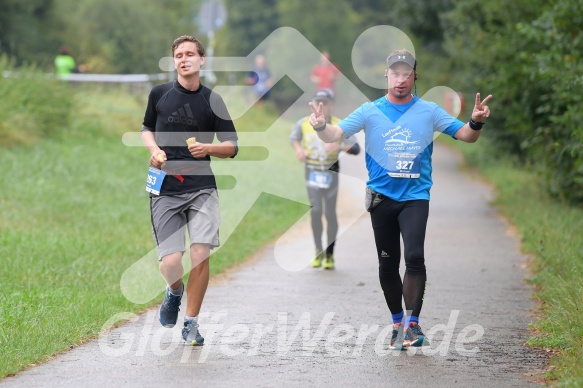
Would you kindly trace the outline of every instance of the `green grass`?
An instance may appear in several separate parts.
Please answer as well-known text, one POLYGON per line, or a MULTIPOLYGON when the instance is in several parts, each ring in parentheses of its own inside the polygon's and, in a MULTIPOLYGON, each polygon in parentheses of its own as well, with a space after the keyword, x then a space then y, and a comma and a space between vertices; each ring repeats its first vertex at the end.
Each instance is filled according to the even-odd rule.
POLYGON ((567 386, 583 386, 583 208, 564 205, 550 198, 542 189, 536 169, 522 166, 510 158, 501 158, 496 155, 486 136, 475 145, 470 145, 445 139, 442 141, 461 150, 469 164, 478 168, 484 178, 495 186, 496 197, 493 204, 520 230, 523 251, 532 256, 531 272, 532 276, 529 280, 535 287, 535 297, 539 303, 539 320, 531 325, 536 334, 529 339, 529 345, 551 350, 553 355, 551 361, 552 367, 546 375, 547 380, 567 386))
MULTIPOLYGON (((0 378, 13 373, 96 336, 104 323, 118 312, 139 312, 159 302, 159 297, 143 304, 133 304, 120 292, 120 280, 125 271, 154 248, 151 234, 148 196, 144 189, 149 155, 145 147, 128 147, 121 142, 122 133, 140 130, 146 98, 133 97, 119 91, 84 92, 76 91, 73 123, 59 133, 38 140, 29 145, 2 149, 4 172, 0 189, 0 257, 0 378)), ((221 238, 223 245, 211 259, 212 274, 217 274, 247 257, 282 233, 307 211, 302 165, 296 163, 287 139, 292 123, 275 124, 269 135, 257 144, 269 149, 269 159, 257 162, 248 160, 265 159, 265 151, 244 150, 241 163, 233 160, 213 162, 216 174, 230 174, 236 178, 234 189, 220 189, 222 219, 221 238), (292 182, 282 188, 282 179, 292 182), (251 167, 261 166, 261 174, 251 167)), ((277 119, 271 109, 254 109, 235 123, 242 134, 272 123, 277 119)), ((153 276, 161 281, 156 262, 152 262, 153 276)), ((242 143, 252 145, 259 141, 242 137, 242 143)), ((224 186, 233 186, 232 181, 224 186)))

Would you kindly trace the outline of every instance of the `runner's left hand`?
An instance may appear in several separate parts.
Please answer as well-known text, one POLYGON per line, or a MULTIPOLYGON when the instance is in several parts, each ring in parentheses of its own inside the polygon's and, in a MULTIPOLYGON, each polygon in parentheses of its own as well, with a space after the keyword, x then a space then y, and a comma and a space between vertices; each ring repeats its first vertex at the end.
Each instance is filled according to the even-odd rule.
POLYGON ((202 158, 206 157, 209 153, 210 152, 208 148, 209 144, 202 143, 198 142, 195 143, 188 146, 188 149, 192 156, 196 158, 202 158))
POLYGON ((471 117, 474 121, 478 123, 485 122, 489 116, 490 112, 489 108, 486 104, 492 97, 492 95, 488 95, 482 102, 481 100, 480 93, 477 93, 476 96, 475 106, 474 106, 471 117))

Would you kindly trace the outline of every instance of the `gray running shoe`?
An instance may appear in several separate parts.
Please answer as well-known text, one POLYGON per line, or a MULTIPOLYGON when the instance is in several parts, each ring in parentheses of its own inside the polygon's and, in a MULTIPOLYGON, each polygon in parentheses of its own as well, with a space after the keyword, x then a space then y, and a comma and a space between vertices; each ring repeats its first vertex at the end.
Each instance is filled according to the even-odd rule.
POLYGON ((406 331, 404 339, 404 346, 407 347, 411 346, 416 347, 425 346, 429 346, 429 342, 426 338, 420 327, 417 323, 411 323, 409 327, 406 331))
POLYGON ((400 324, 393 325, 392 338, 391 336, 390 346, 389 348, 393 350, 404 350, 406 349, 404 345, 404 335, 403 324, 399 323, 400 324))
POLYGON ((184 327, 182 330, 182 336, 186 344, 194 346, 200 346, 204 345, 204 338, 200 334, 198 330, 198 324, 191 321, 184 321, 184 327))
POLYGON ((175 326, 177 320, 179 309, 181 302, 182 294, 179 296, 174 295, 170 292, 170 288, 167 287, 164 299, 162 304, 159 310, 159 318, 160 322, 163 326, 167 328, 171 328, 175 326))

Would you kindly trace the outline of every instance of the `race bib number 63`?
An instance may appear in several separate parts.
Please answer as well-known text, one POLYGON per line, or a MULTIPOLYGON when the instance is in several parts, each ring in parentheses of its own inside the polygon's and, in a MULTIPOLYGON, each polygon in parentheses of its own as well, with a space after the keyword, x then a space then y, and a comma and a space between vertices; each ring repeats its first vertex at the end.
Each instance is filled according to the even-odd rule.
POLYGON ((148 172, 146 184, 146 191, 151 193, 155 195, 160 195, 161 186, 166 175, 165 171, 150 166, 148 172))

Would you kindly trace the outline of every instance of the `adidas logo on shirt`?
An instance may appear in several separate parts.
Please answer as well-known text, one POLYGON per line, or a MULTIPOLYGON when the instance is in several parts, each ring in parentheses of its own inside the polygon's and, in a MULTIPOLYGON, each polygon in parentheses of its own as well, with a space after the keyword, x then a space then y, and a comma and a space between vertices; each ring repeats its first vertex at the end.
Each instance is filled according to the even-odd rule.
POLYGON ((182 108, 180 108, 169 117, 168 118, 168 122, 183 124, 194 126, 198 124, 194 117, 189 104, 185 104, 182 108))
POLYGON ((383 250, 381 253, 381 257, 389 257, 389 255, 383 250))

